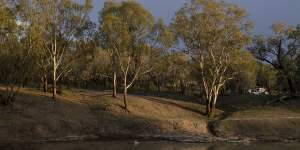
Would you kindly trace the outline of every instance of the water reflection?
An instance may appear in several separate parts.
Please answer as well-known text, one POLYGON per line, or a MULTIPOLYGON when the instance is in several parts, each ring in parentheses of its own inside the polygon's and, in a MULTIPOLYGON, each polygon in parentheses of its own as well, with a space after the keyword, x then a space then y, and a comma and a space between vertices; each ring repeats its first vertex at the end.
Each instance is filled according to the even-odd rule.
POLYGON ((292 144, 275 143, 255 144, 246 145, 238 144, 218 144, 214 145, 208 144, 193 144, 181 143, 159 142, 148 142, 137 144, 130 142, 78 142, 76 143, 59 143, 37 144, 23 144, 15 145, 17 144, 9 145, 11 144, 0 145, 0 150, 295 150, 300 149, 300 143, 292 144))

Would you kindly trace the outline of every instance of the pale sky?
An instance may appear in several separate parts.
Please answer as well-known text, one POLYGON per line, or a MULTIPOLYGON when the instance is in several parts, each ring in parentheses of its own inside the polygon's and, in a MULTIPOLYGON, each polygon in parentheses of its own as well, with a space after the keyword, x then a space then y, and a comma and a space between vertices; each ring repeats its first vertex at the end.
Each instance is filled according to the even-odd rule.
MULTIPOLYGON (((254 31, 255 34, 270 34, 270 26, 274 23, 278 21, 282 21, 292 25, 300 24, 300 0, 224 0, 226 1, 234 3, 246 9, 250 19, 254 22, 255 26, 254 31)), ((151 11, 153 15, 157 18, 162 18, 168 23, 175 17, 175 13, 178 9, 182 7, 186 0, 138 0, 144 7, 151 11)), ((103 7, 104 0, 94 0, 94 9, 91 15, 94 21, 98 22, 98 14, 99 10, 103 7)))

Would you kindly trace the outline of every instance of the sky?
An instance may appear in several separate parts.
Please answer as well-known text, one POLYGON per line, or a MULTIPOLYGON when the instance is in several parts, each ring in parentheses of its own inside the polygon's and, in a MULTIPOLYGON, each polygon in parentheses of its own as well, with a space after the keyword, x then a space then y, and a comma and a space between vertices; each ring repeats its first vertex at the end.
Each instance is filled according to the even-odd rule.
MULTIPOLYGON (((300 24, 300 0, 224 0, 238 5, 246 10, 249 18, 255 25, 254 34, 270 34, 271 32, 270 26, 274 23, 280 21, 286 22, 287 24, 292 25, 300 24)), ((163 18, 167 24, 168 23, 171 22, 174 17, 177 10, 183 6, 186 0, 138 0, 144 7, 151 11, 153 15, 157 18, 163 18)), ((94 0, 94 8, 91 14, 92 19, 97 22, 98 20, 98 14, 99 10, 103 7, 104 0, 94 0)))

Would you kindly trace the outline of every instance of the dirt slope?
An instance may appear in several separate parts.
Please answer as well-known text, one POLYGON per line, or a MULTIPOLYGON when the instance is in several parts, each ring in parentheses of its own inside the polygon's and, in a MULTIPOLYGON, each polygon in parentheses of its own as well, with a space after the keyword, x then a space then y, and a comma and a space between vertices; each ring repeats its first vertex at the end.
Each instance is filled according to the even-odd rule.
POLYGON ((74 90, 63 93, 63 96, 59 96, 57 101, 53 101, 50 94, 46 94, 32 89, 21 89, 17 97, 13 108, 8 107, 6 108, 0 107, 0 141, 20 139, 18 140, 30 140, 56 138, 74 135, 95 135, 99 134, 104 135, 149 135, 166 134, 170 135, 177 134, 182 134, 205 135, 209 134, 206 119, 202 114, 204 109, 203 106, 193 103, 178 101, 169 99, 141 96, 128 96, 130 113, 126 113, 123 108, 122 99, 112 99, 108 93, 83 90, 74 90))
MULTIPOLYGON (((156 136, 179 137, 200 137, 217 138, 213 136, 219 136, 227 138, 236 137, 269 138, 300 139, 300 100, 292 101, 289 105, 263 106, 261 105, 266 102, 257 97, 251 97, 243 96, 221 99, 218 108, 222 108, 225 112, 217 110, 218 117, 214 119, 207 119, 204 115, 204 106, 196 103, 150 96, 128 95, 128 101, 130 113, 124 112, 123 105, 122 95, 118 95, 119 98, 113 99, 108 92, 102 92, 83 90, 75 90, 63 91, 56 102, 51 99, 51 94, 32 89, 21 89, 17 97, 13 107, 0 107, 0 142, 16 140, 26 141, 54 139, 65 137, 76 139, 78 136, 93 135, 92 137, 100 137, 98 136, 121 138, 134 137, 151 137, 156 136)), ((0 86, 0 92, 4 90, 0 86)))

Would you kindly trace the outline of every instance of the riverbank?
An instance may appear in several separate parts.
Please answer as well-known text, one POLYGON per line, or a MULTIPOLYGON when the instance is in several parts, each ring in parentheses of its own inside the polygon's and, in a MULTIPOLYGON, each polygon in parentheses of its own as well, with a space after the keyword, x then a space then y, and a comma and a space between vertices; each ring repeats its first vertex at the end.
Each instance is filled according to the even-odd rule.
POLYGON ((299 149, 299 143, 253 143, 249 144, 237 143, 188 143, 178 142, 156 141, 149 141, 141 142, 137 144, 131 141, 90 141, 86 142, 68 142, 58 143, 60 142, 54 143, 34 143, 8 144, 0 145, 0 150, 54 150, 52 149, 59 150, 94 150, 98 148, 106 150, 147 150, 153 149, 158 150, 193 150, 254 150, 252 149, 259 150, 294 150, 299 149))
MULTIPOLYGON (((124 111, 121 98, 112 99, 109 92, 101 92, 82 90, 72 90, 66 91, 59 96, 57 101, 52 101, 50 93, 43 93, 37 90, 31 89, 21 89, 17 97, 13 107, 0 107, 0 142, 51 142, 102 140, 122 140, 126 139, 151 141, 156 140, 184 142, 200 142, 204 143, 215 142, 240 142, 242 143, 264 141, 285 142, 292 142, 299 141, 300 137, 300 133, 299 129, 300 123, 300 115, 298 101, 293 101, 292 105, 260 107, 256 106, 256 100, 246 100, 239 98, 242 102, 239 106, 240 110, 227 107, 224 103, 219 107, 226 111, 226 114, 221 110, 217 110, 217 117, 213 119, 207 119, 204 114, 205 107, 195 102, 177 99, 159 98, 160 97, 129 95, 129 106, 130 114, 124 111), (246 108, 247 104, 247 101, 256 108, 246 108)), ((228 103, 234 103, 229 100, 228 103)))
POLYGON ((169 142, 190 143, 204 143, 208 144, 213 143, 234 143, 244 144, 259 143, 300 143, 300 138, 292 138, 270 137, 257 137, 253 138, 247 137, 226 137, 208 136, 204 136, 182 135, 115 135, 111 136, 95 135, 81 135, 79 136, 75 135, 72 136, 67 136, 65 137, 33 140, 16 139, 9 141, 0 141, 0 145, 2 145, 13 143, 17 144, 28 143, 36 144, 51 143, 59 143, 82 142, 95 142, 99 141, 104 142, 129 142, 133 144, 137 144, 147 142, 169 142))

